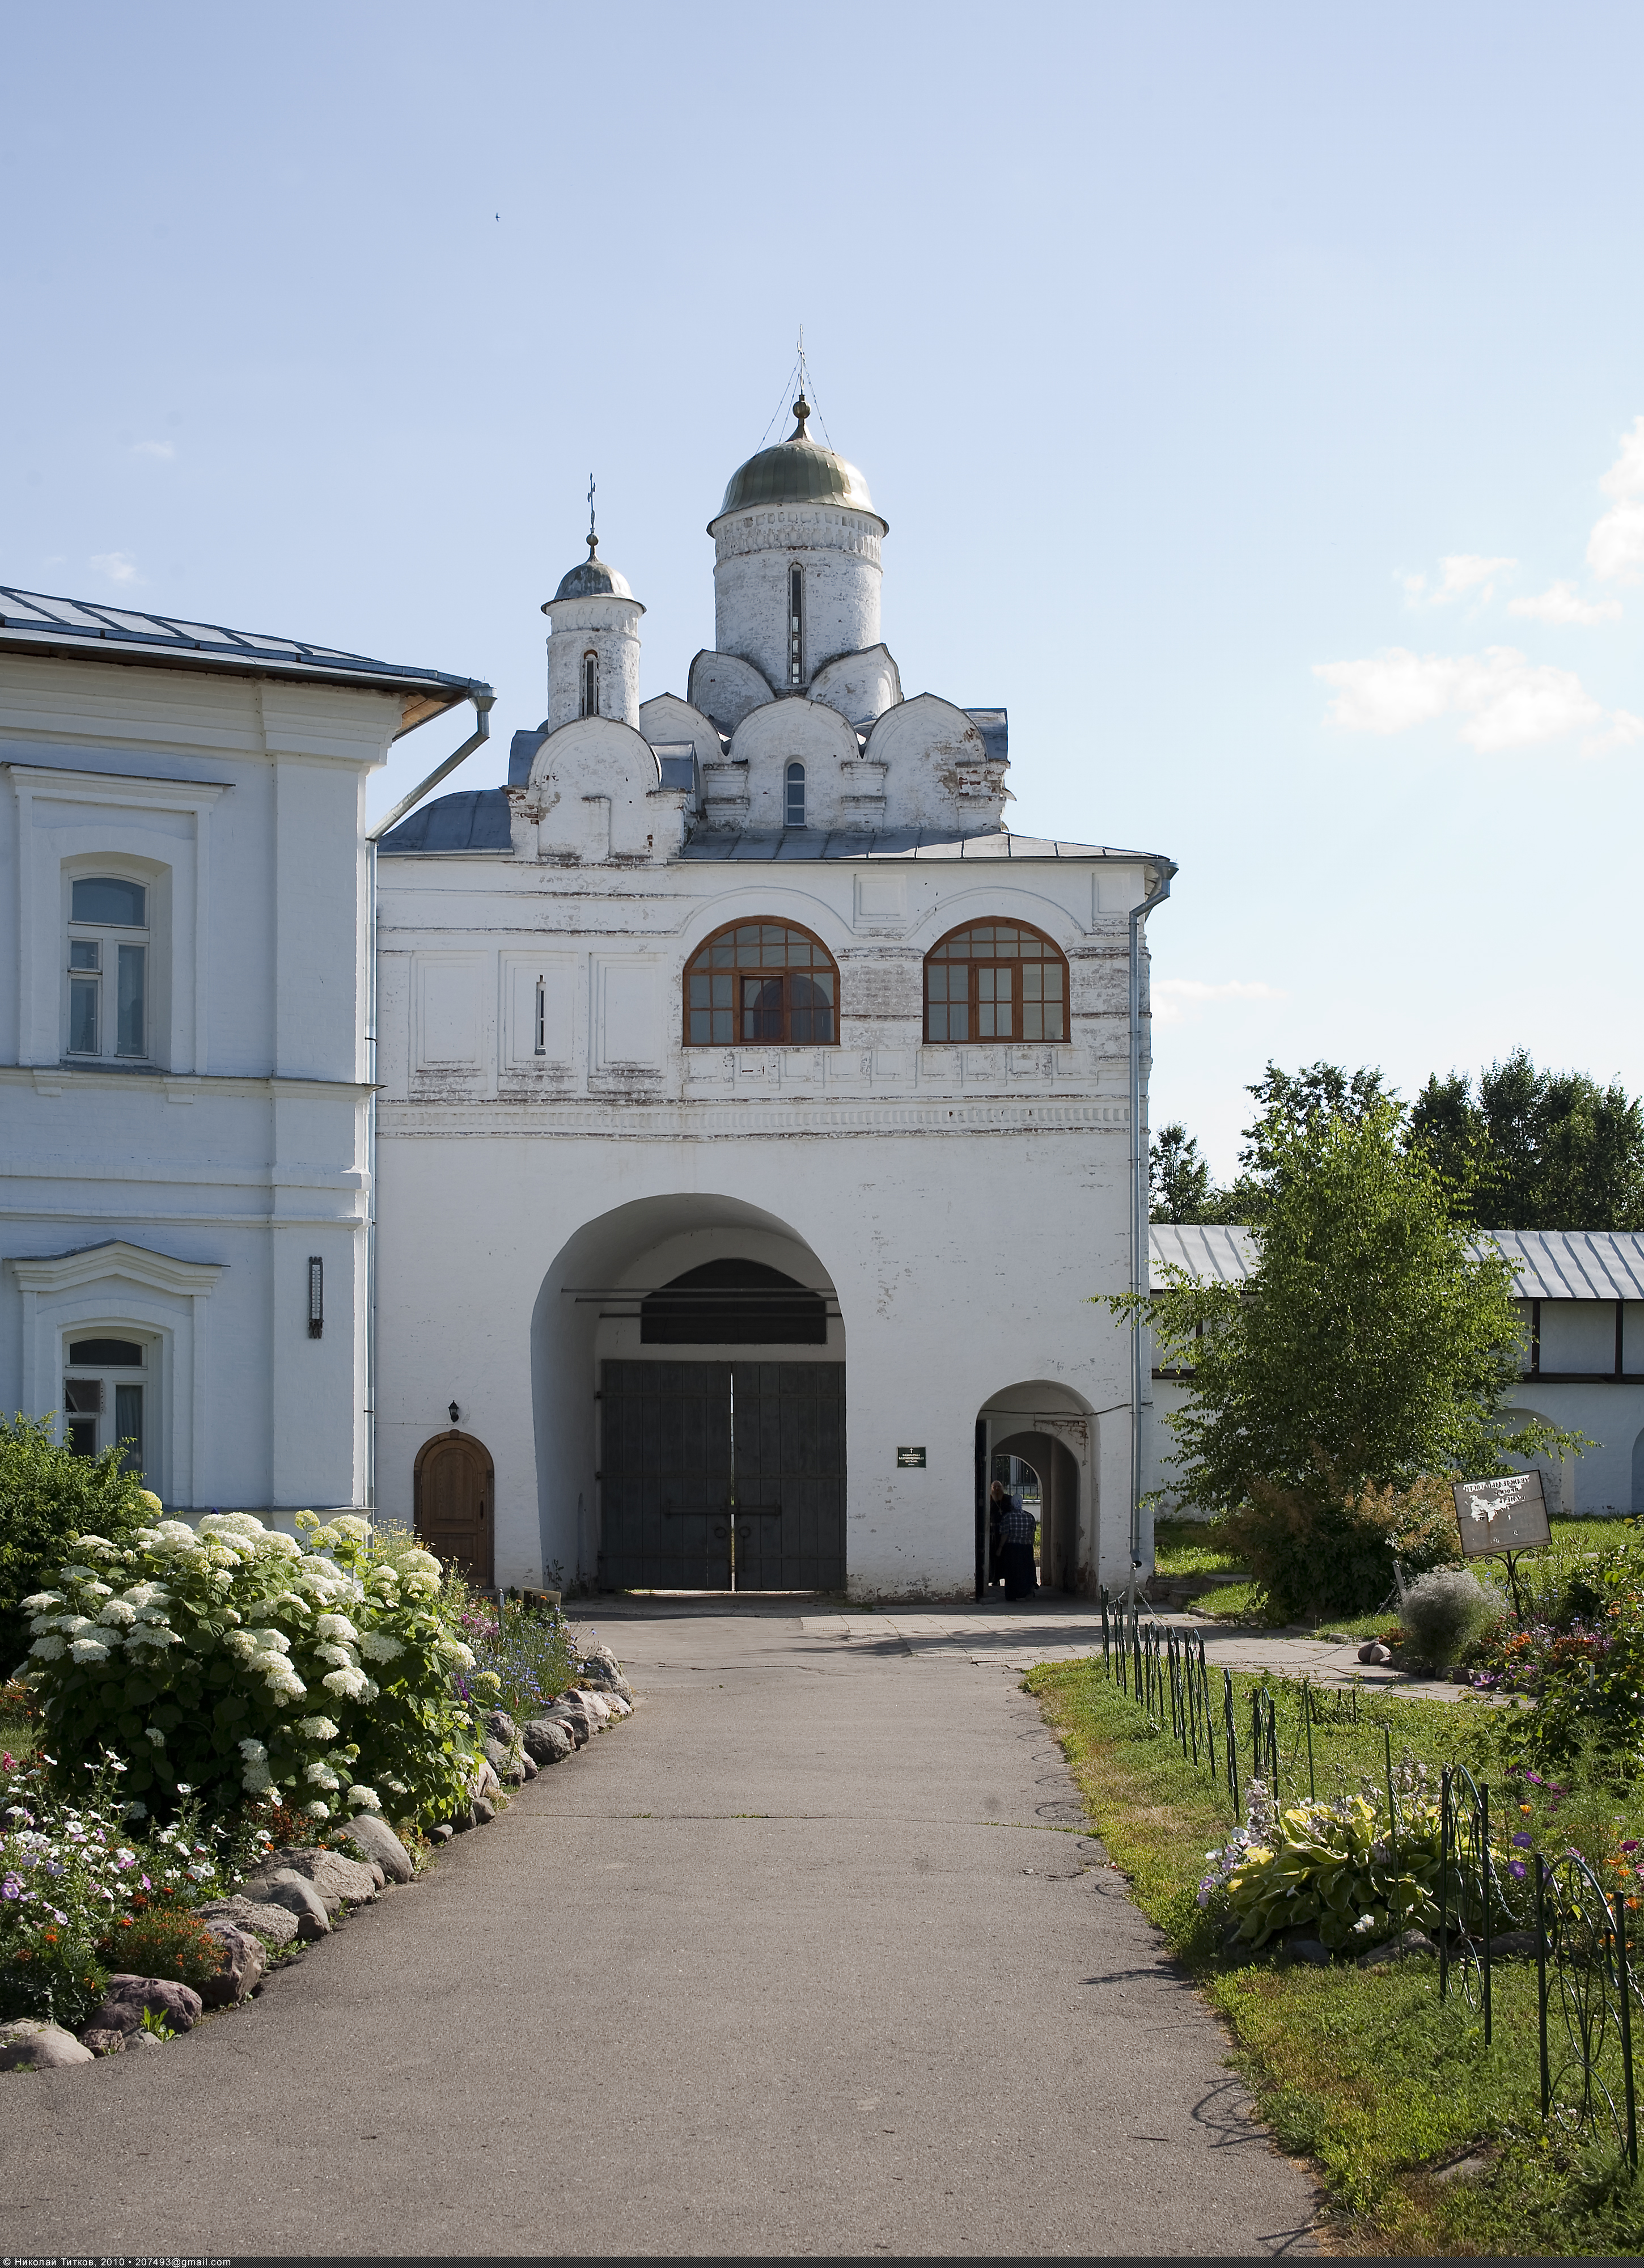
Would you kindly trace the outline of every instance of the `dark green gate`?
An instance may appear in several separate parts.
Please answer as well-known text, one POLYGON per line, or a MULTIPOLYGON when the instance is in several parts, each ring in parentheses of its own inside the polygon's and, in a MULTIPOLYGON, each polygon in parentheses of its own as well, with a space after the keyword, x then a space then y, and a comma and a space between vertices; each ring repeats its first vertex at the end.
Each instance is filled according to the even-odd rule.
POLYGON ((844 1588, 844 1369, 840 1364, 605 1361, 601 1366, 602 1586, 613 1589, 838 1590, 844 1588))

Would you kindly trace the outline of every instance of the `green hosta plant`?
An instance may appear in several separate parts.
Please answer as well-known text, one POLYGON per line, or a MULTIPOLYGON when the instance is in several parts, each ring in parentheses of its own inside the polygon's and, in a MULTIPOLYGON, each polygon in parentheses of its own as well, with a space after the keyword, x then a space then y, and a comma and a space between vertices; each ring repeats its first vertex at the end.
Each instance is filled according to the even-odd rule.
POLYGON ((1332 1801, 1309 1801, 1280 1811, 1260 1781, 1251 1783, 1247 1827, 1234 1835, 1222 1851, 1207 1854, 1210 1867, 1200 1889, 1200 1904, 1208 1906, 1220 1894, 1237 1927, 1234 1945, 1253 1951, 1283 1933, 1301 1929, 1336 1953, 1373 1946, 1410 1927, 1432 1928, 1437 1924, 1440 1867, 1440 1817, 1437 1800, 1407 1772, 1395 1832, 1390 1835, 1385 1808, 1364 1793, 1332 1801))
POLYGON ((114 1749, 128 1761, 127 1797, 169 1813, 191 1794, 218 1814, 271 1795, 319 1821, 379 1808, 403 1818, 448 1816, 473 1766, 466 1719, 450 1684, 453 1672, 473 1666, 467 1648, 446 1634, 438 1617, 439 1563, 419 1550, 379 1562, 365 1521, 346 1516, 324 1528, 303 1514, 304 1543, 268 1529, 249 1514, 209 1514, 196 1528, 164 1520, 122 1543, 82 1534, 52 1587, 28 1599, 33 1642, 26 1667, 53 1744, 68 1757, 114 1749))

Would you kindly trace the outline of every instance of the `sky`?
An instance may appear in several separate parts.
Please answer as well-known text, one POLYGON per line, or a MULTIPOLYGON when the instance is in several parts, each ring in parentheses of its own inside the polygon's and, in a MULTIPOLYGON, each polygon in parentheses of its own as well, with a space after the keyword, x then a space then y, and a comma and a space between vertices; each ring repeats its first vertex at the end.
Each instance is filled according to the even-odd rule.
MULTIPOLYGON (((1165 853, 1181 870, 1150 926, 1156 1019, 1152 1123, 1184 1120, 1225 1179, 1264 1064, 1378 1064, 1401 1092, 1526 1045, 1538 1062, 1644 1089, 1640 849, 1644 817, 1644 175, 1636 140, 1644 14, 1635 4, 1200 4, 736 6, 377 5, 28 9, 5 9, 0 582, 285 634, 488 681, 495 740, 448 784, 496 784, 510 733, 544 711, 543 601, 583 552, 587 479, 597 476, 602 549, 644 600, 642 694, 684 690, 691 655, 713 639, 710 519, 730 474, 779 423, 800 325, 826 438, 863 471, 885 518, 884 622, 906 688, 1009 710, 1014 828, 1165 853)), ((372 786, 380 813, 466 734, 459 717, 407 736, 372 786)))

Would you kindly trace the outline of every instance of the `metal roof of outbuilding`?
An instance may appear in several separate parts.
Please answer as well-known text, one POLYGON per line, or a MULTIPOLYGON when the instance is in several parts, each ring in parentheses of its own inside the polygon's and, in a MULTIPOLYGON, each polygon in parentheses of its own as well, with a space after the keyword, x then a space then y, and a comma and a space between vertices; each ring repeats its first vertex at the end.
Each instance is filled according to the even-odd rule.
POLYGON ((735 831, 699 828, 686 841, 680 854, 686 860, 735 862, 857 859, 964 860, 972 862, 997 860, 1112 859, 1158 863, 1154 854, 1026 836, 994 828, 968 832, 931 828, 824 830, 820 829, 748 829, 735 831))
MULTIPOLYGON (((1515 1270, 1514 1293, 1517 1298, 1569 1301, 1644 1300, 1644 1232, 1497 1231, 1479 1240, 1480 1246, 1495 1245, 1515 1270)), ((1259 1232, 1236 1226, 1154 1224, 1149 1230, 1150 1284, 1162 1288, 1163 1267, 1172 1264, 1203 1280, 1238 1283, 1252 1271, 1259 1250, 1259 1232)))
POLYGON ((209 624, 0 586, 0 651, 209 670, 305 681, 364 685, 402 696, 402 733, 473 696, 492 691, 484 682, 413 666, 397 665, 293 638, 240 631, 209 624))

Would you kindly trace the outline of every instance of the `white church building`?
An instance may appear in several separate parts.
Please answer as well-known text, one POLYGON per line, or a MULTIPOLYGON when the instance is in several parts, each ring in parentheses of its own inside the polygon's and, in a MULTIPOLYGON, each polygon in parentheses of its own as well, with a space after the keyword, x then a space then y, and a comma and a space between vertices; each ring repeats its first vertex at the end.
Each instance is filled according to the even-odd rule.
POLYGON ((547 601, 547 716, 512 739, 506 785, 440 796, 367 837, 363 783, 396 734, 464 700, 490 707, 479 682, 153 618, 0 593, 0 750, 13 786, 0 821, 0 912, 25 959, 0 1035, 11 1197, 1 1217, 0 1399, 121 1432, 142 1384, 143 1469, 177 1510, 361 1506, 409 1521, 498 1585, 961 1595, 980 1580, 985 1489, 996 1456, 1021 1456, 1041 1479, 1044 1582, 1073 1592, 1124 1580, 1132 1550, 1134 1383, 1130 1338, 1093 1300, 1134 1280, 1133 1094, 1145 1110, 1148 1027, 1141 916, 1175 872, 1168 858, 1010 833, 1006 711, 905 693, 879 621, 884 521, 857 469, 810 438, 803 397, 792 435, 738 468, 713 520, 716 637, 678 693, 641 697, 642 604, 595 543, 547 601), (148 954, 142 1031, 129 1005, 136 946, 148 954))

